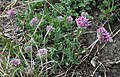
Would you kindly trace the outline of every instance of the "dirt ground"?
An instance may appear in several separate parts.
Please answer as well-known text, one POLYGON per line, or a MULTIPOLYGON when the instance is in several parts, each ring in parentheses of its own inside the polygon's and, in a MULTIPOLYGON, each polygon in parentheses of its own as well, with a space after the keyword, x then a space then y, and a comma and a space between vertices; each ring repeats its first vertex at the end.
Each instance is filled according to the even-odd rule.
MULTIPOLYGON (((81 64, 77 69, 78 69, 76 73, 79 71, 79 75, 76 77, 81 77, 79 76, 83 77, 120 77, 120 71, 119 73, 120 69, 120 33, 119 33, 112 39, 115 40, 111 43, 107 43, 102 49, 100 49, 103 45, 102 43, 101 45, 97 43, 93 50, 89 56, 86 60, 86 61, 81 64), (96 65, 94 68, 93 65, 91 63, 92 59, 95 63, 96 65), (93 59, 95 58, 96 60, 93 59), (97 49, 98 47, 98 51, 97 49), (93 75, 94 72, 94 76, 93 75)), ((87 34, 89 35, 85 35, 87 45, 93 44, 92 43, 95 41, 96 37, 95 39, 96 34, 87 34)), ((114 23, 111 26, 112 31, 116 30, 114 29, 119 29, 120 25, 120 22, 118 21, 114 23)), ((96 28, 91 28, 94 29, 96 28)))
MULTIPOLYGON (((107 44, 100 52, 99 50, 99 54, 98 57, 100 61, 104 63, 106 70, 107 77, 120 77, 120 71, 119 73, 120 69, 120 33, 119 33, 113 38, 114 42, 112 43, 107 44)), ((120 22, 115 22, 115 24, 114 22, 112 26, 111 24, 112 30, 113 30, 118 27, 120 27, 120 22)), ((101 69, 100 71, 102 71, 101 69)))

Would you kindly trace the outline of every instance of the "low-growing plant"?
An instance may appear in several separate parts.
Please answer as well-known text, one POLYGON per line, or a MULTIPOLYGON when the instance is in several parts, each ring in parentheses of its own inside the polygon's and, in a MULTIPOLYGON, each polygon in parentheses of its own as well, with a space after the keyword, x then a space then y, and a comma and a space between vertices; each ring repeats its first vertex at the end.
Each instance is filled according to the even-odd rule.
MULTIPOLYGON (((16 16, 16 24, 19 29, 17 33, 22 35, 18 38, 22 37, 22 41, 18 39, 17 40, 12 42, 11 40, 6 37, 0 37, 0 51, 2 51, 2 54, 0 54, 3 57, 0 57, 0 75, 3 76, 8 76, 9 74, 9 77, 14 76, 12 77, 19 76, 23 76, 46 77, 50 77, 47 75, 54 74, 58 71, 59 71, 58 67, 61 70, 66 69, 67 66, 74 65, 78 65, 82 62, 80 58, 81 54, 86 53, 90 47, 93 47, 99 41, 104 43, 111 42, 112 38, 111 34, 106 30, 103 26, 98 28, 94 33, 96 33, 97 39, 96 41, 87 48, 86 48, 80 43, 81 39, 83 33, 90 31, 89 28, 92 26, 94 26, 93 23, 91 16, 88 14, 92 8, 93 7, 97 7, 101 10, 100 19, 100 20, 109 19, 113 19, 114 15, 119 15, 115 13, 118 8, 119 4, 118 5, 117 1, 111 0, 106 1, 106 0, 102 1, 101 5, 97 6, 95 1, 93 0, 35 0, 37 1, 30 0, 28 1, 22 0, 23 5, 27 5, 26 6, 25 10, 21 13, 15 14, 18 12, 16 12, 12 9, 7 11, 7 16, 10 17, 16 16), (11 71, 15 71, 13 73, 9 72, 11 71), (8 55, 4 55, 5 52, 8 55)), ((92 48, 91 49, 90 51, 92 51, 92 48)))
POLYGON ((119 0, 103 0, 101 5, 98 6, 99 10, 100 8, 101 14, 99 15, 101 20, 107 19, 111 21, 111 22, 116 19, 119 14, 116 13, 118 13, 119 5, 120 7, 119 0))

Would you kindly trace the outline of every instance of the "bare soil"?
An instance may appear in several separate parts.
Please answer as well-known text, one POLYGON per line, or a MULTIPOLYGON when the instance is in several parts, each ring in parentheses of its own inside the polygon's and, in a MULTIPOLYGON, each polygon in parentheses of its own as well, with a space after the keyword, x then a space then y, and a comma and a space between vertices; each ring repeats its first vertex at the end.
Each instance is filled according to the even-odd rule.
MULTIPOLYGON (((120 77, 120 71, 119 73, 120 69, 120 33, 119 33, 113 38, 114 42, 110 43, 108 43, 101 49, 100 49, 104 44, 97 43, 93 50, 87 59, 78 67, 76 71, 77 71, 76 74, 79 70, 79 75, 75 77, 104 77, 105 77, 105 73, 106 75, 106 77, 116 77, 120 77), (91 60, 93 59, 96 58, 96 60, 94 61, 96 65, 94 68, 92 64, 91 65, 91 60), (98 47, 98 51, 97 49, 98 47), (94 76, 93 75, 94 72, 94 76)), ((85 37, 87 41, 86 40, 86 45, 88 45, 88 46, 94 42, 96 38, 96 34, 93 33, 92 35, 92 33, 90 34, 85 35, 85 37)), ((116 28, 116 32, 118 30, 120 26, 120 22, 118 21, 114 23, 111 26, 112 31, 114 31, 116 28)), ((107 25, 104 26, 108 29, 107 25)), ((97 28, 92 28, 93 30, 97 28)))

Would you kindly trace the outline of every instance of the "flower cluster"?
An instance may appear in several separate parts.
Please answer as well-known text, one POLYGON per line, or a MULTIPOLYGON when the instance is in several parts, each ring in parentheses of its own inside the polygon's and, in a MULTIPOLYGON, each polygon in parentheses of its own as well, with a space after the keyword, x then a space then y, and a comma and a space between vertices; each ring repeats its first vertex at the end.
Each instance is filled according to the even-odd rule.
POLYGON ((110 34, 106 31, 104 27, 101 27, 97 29, 97 35, 99 40, 105 42, 109 42, 110 38, 110 34))
POLYGON ((30 26, 32 26, 38 23, 39 20, 35 17, 33 18, 32 18, 30 22, 30 26))
POLYGON ((90 22, 89 19, 85 18, 87 17, 81 16, 80 17, 76 19, 76 22, 79 27, 83 27, 86 28, 90 26, 90 22))
POLYGON ((41 56, 42 57, 47 55, 48 50, 45 48, 41 48, 43 49, 39 49, 37 55, 37 56, 41 56))
POLYGON ((15 15, 15 11, 12 9, 11 9, 7 11, 7 15, 10 17, 14 16, 15 15))
POLYGON ((20 60, 21 59, 14 59, 10 61, 11 64, 15 66, 19 65, 21 63, 20 60))

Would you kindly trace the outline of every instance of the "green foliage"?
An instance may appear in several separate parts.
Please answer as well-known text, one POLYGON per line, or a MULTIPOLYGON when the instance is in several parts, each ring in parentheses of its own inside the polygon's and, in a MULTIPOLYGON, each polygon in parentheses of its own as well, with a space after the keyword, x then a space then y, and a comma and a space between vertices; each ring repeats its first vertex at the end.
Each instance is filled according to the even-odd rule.
MULTIPOLYGON (((56 3, 52 5, 62 13, 66 15, 71 15, 72 13, 72 16, 78 16, 81 12, 86 11, 88 11, 92 8, 90 6, 94 5, 93 6, 95 5, 95 1, 91 0, 61 0, 61 3, 56 3)), ((52 11, 55 12, 57 11, 52 11)), ((54 10, 54 9, 53 8, 53 10, 54 10)), ((53 14, 54 14, 54 13, 53 12, 53 14)))
POLYGON ((120 14, 115 14, 119 11, 117 11, 119 8, 120 7, 119 0, 104 0, 100 6, 97 7, 101 10, 102 15, 101 13, 100 17, 102 20, 105 19, 110 19, 108 20, 112 21, 120 14))
MULTIPOLYGON (((2 36, 2 38, 0 35, 0 51, 10 52, 10 57, 16 57, 22 59, 22 64, 20 67, 8 68, 11 70, 7 70, 5 67, 7 66, 7 60, 2 59, 5 61, 1 63, 7 72, 8 75, 12 76, 13 74, 14 73, 11 74, 7 71, 12 71, 17 68, 19 69, 18 72, 15 73, 15 76, 19 76, 21 69, 22 71, 33 67, 32 66, 31 60, 35 62, 34 69, 34 76, 39 77, 38 74, 42 71, 44 70, 45 64, 43 63, 46 63, 46 58, 41 58, 37 56, 36 57, 37 51, 38 49, 43 48, 47 48, 48 50, 47 59, 49 64, 47 65, 50 66, 51 66, 50 73, 55 73, 58 67, 63 66, 68 66, 78 64, 80 63, 79 57, 81 53, 84 49, 81 44, 80 42, 81 38, 80 40, 81 35, 87 30, 81 29, 83 28, 78 28, 75 22, 76 17, 78 17, 81 13, 82 12, 90 12, 90 14, 93 7, 99 8, 99 9, 101 12, 100 16, 99 14, 100 20, 108 19, 110 20, 114 20, 116 16, 120 15, 120 12, 116 12, 119 8, 120 4, 119 5, 119 0, 103 0, 101 5, 97 6, 95 0, 28 0, 31 2, 26 3, 26 1, 25 0, 21 0, 24 2, 22 3, 27 5, 25 11, 20 14, 17 14, 17 18, 16 23, 17 26, 24 31, 23 35, 25 40, 24 44, 20 45, 19 45, 15 43, 11 42, 11 40, 6 38, 2 36), (30 22, 33 17, 37 17, 38 19, 40 24, 34 25, 35 26, 30 26, 30 22), (47 32, 45 27, 49 25, 55 28, 54 29, 52 32, 47 32), (32 46, 32 52, 25 52, 25 47, 28 46, 32 46), (67 17, 70 16, 74 17, 73 18, 73 22, 71 23, 67 21, 67 17), (57 17, 59 16, 63 16, 65 18, 61 21, 59 21, 57 17), (31 67, 28 66, 31 65, 31 67), (43 20, 42 18, 43 16, 43 20), (27 63, 28 61, 28 65, 27 63)), ((42 77, 46 75, 44 74, 40 77, 42 77)), ((1 77, 3 75, 2 73, 1 77)), ((1 67, 0 70, 2 69, 1 67)))

